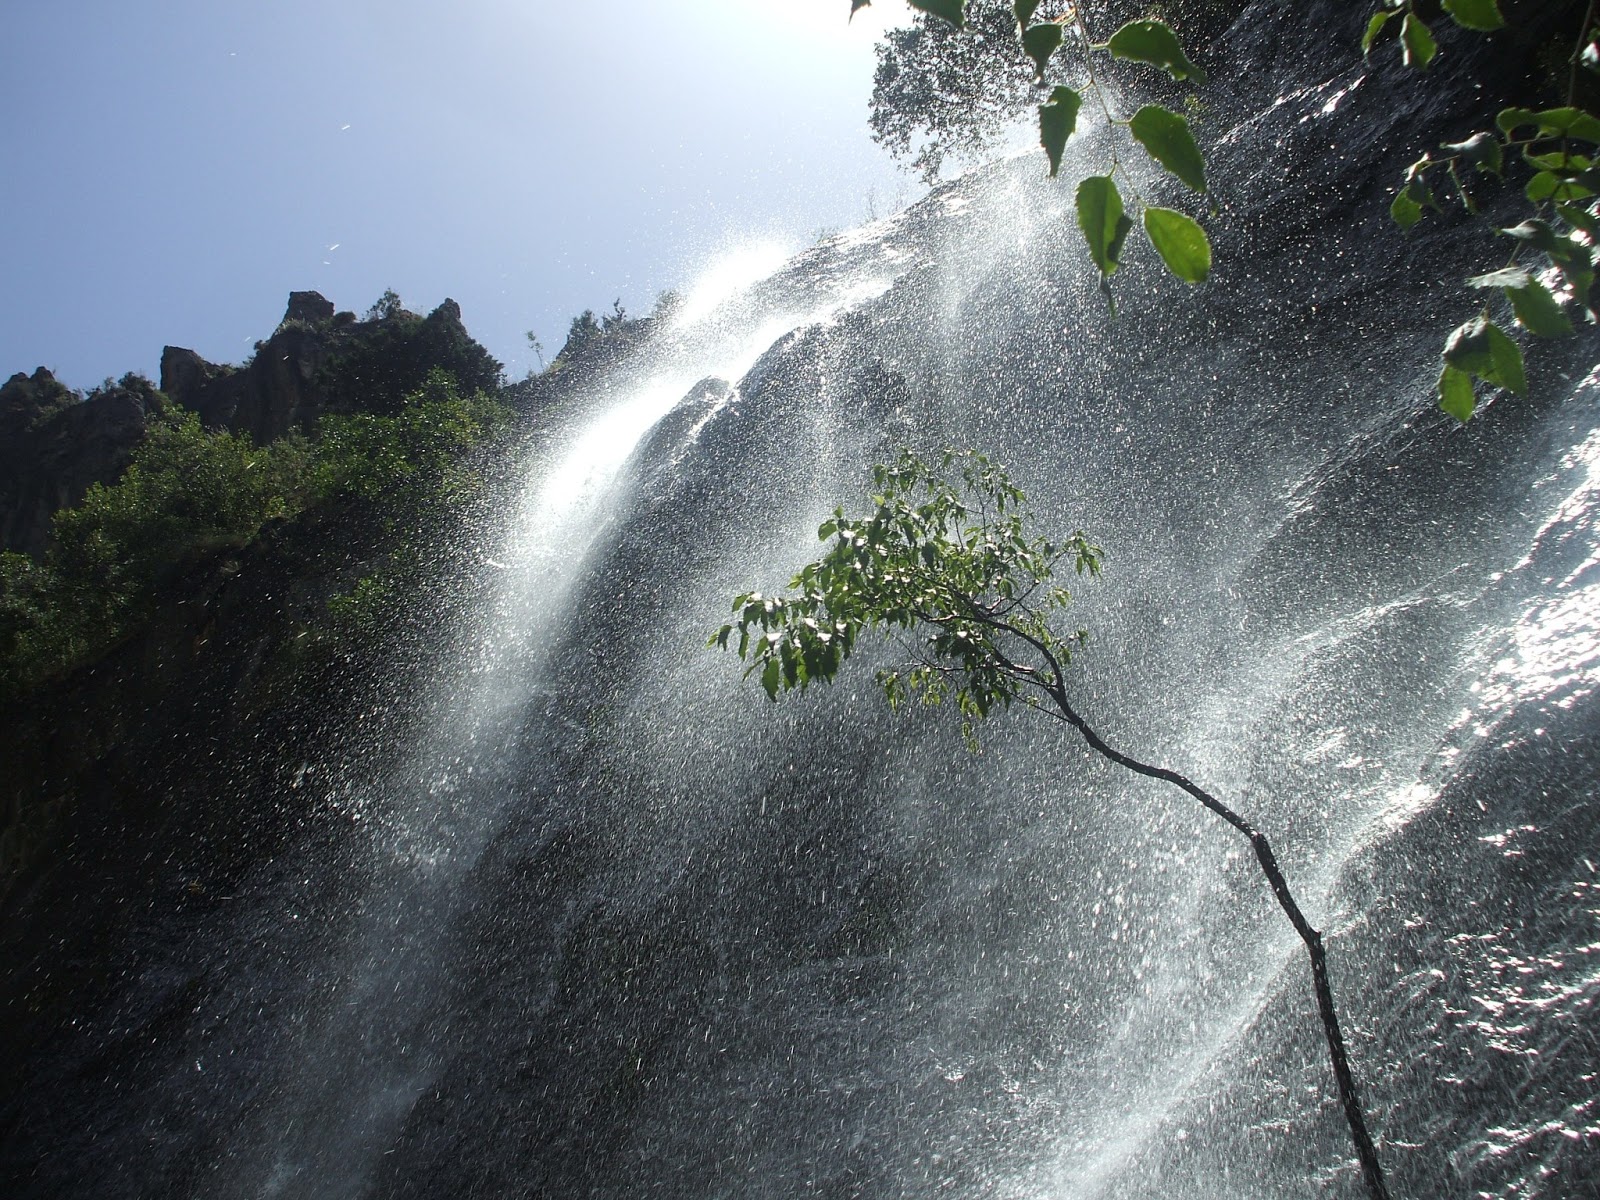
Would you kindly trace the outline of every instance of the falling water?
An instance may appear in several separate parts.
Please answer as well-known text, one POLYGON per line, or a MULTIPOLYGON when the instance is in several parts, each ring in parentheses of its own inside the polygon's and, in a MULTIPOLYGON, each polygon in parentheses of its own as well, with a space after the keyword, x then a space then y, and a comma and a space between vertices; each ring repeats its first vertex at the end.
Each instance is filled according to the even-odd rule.
MULTIPOLYGON (((1361 1194, 1297 945, 1238 838, 1181 794, 1096 761, 1065 731, 1015 715, 990 724, 981 757, 966 754, 943 712, 887 713, 863 661, 834 685, 773 707, 703 642, 738 590, 778 588, 816 549, 815 526, 835 503, 861 504, 867 468, 901 445, 985 447, 1010 463, 1044 526, 1085 529, 1109 551, 1105 579, 1080 590, 1073 617, 1093 635, 1071 681, 1079 706, 1112 743, 1196 777, 1268 830, 1311 920, 1325 930, 1355 1066, 1398 1194, 1564 1199, 1599 1190, 1600 831, 1593 802, 1600 674, 1600 383, 1588 336, 1539 350, 1533 400, 1498 399, 1465 429, 1430 409, 1440 321, 1425 256, 1374 238, 1359 155, 1328 165, 1315 189, 1246 207, 1252 151, 1323 139, 1387 148, 1403 115, 1344 60, 1238 117, 1216 159, 1234 223, 1220 223, 1217 283, 1187 292, 1134 262, 1112 323, 1070 237, 1069 195, 1025 156, 947 184, 907 213, 822 243, 771 272, 723 270, 636 359, 597 375, 549 433, 484 553, 494 597, 448 640, 407 753, 353 764, 324 797, 352 815, 345 836, 263 867, 235 912, 193 937, 203 1000, 111 1099, 84 1102, 108 1132, 82 1148, 72 1179, 102 1195, 315 1196, 915 1196, 1196 1199, 1361 1194)), ((148 972, 126 995, 178 988, 148 972)))

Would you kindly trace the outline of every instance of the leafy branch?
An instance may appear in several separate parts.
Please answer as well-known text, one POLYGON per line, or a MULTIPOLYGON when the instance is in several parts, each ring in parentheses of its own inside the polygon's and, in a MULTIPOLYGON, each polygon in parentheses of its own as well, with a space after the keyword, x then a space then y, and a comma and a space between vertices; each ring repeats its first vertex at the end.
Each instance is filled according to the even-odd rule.
MULTIPOLYGON (((1594 314, 1595 246, 1600 224, 1595 205, 1600 182, 1594 147, 1600 146, 1600 118, 1578 106, 1579 70, 1600 71, 1595 0, 1589 2, 1570 61, 1564 105, 1542 111, 1512 106, 1498 113, 1494 127, 1424 155, 1408 167, 1390 208, 1390 217, 1405 231, 1417 225, 1428 211, 1443 212, 1434 183, 1442 177, 1466 213, 1482 219, 1481 207, 1468 182, 1482 176, 1505 183, 1509 167, 1518 164, 1530 174, 1522 188, 1528 215, 1517 224, 1492 228, 1512 244, 1505 266, 1467 279, 1469 288, 1500 292, 1509 304, 1515 323, 1537 338, 1561 338, 1576 332, 1566 304, 1594 314), (1521 261, 1527 253, 1542 254, 1559 286, 1554 289, 1521 261)), ((1477 408, 1474 380, 1524 396, 1528 389, 1523 351, 1485 304, 1477 316, 1455 329, 1446 340, 1438 389, 1442 408, 1459 421, 1468 421, 1477 408)), ((1425 71, 1439 54, 1438 42, 1411 0, 1386 0, 1368 22, 1361 48, 1367 55, 1398 18, 1402 62, 1425 71)), ((1443 0, 1443 9, 1460 28, 1491 34, 1507 26, 1496 0, 1443 0)))
POLYGON ((934 465, 905 450, 894 464, 875 467, 871 513, 853 518, 838 507, 817 532, 829 549, 793 577, 790 595, 741 594, 733 602, 734 619, 711 635, 709 646, 737 652, 773 702, 786 692, 832 682, 864 632, 883 633, 903 648, 906 660, 877 674, 892 708, 914 698, 931 705, 956 704, 968 746, 976 750, 976 724, 1016 703, 1074 727, 1096 754, 1139 775, 1179 787, 1248 840, 1265 880, 1306 949, 1335 1084, 1371 1197, 1386 1200, 1389 1194, 1353 1076, 1330 985, 1324 941, 1297 904, 1266 835, 1210 793, 1177 772, 1133 758, 1109 745, 1072 706, 1066 671, 1088 633, 1058 634, 1052 620, 1072 602, 1070 592, 1054 581, 1060 571, 1093 578, 1101 569, 1103 552, 1080 531, 1059 542, 1030 532, 1025 497, 1002 468, 981 454, 946 452, 934 465))
MULTIPOLYGON (((1203 156, 1184 116, 1161 105, 1144 105, 1130 118, 1119 118, 1096 70, 1096 58, 1138 63, 1165 73, 1180 82, 1204 83, 1206 73, 1189 59, 1175 33, 1165 22, 1149 18, 1127 22, 1102 44, 1092 38, 1081 5, 1069 4, 1059 17, 1039 18, 1040 0, 1013 0, 1020 53, 1033 63, 1036 84, 1044 88, 1052 61, 1063 54, 1072 58, 1082 85, 1056 84, 1038 109, 1040 140, 1048 158, 1050 178, 1058 177, 1066 145, 1075 132, 1084 106, 1091 98, 1112 134, 1111 160, 1104 172, 1081 180, 1076 191, 1077 222, 1100 278, 1102 291, 1111 302, 1109 280, 1122 264, 1126 241, 1135 224, 1123 195, 1126 188, 1146 237, 1172 275, 1188 284, 1200 284, 1209 278, 1213 257, 1208 237, 1198 222, 1179 210, 1146 203, 1117 148, 1117 130, 1125 130, 1154 163, 1200 195, 1208 192, 1203 156)), ((908 0, 912 7, 965 29, 968 0, 908 0)), ((871 0, 852 0, 852 14, 871 0)))

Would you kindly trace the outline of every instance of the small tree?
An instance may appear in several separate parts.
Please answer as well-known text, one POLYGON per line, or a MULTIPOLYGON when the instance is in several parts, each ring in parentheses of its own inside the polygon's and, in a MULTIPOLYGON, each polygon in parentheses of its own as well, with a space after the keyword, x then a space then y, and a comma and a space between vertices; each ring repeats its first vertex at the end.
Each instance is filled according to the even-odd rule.
POLYGON ((1073 653, 1088 637, 1082 629, 1066 636, 1053 629, 1053 618, 1070 604, 1070 592, 1053 582, 1059 569, 1093 577, 1100 571, 1102 552, 1079 532, 1059 543, 1030 533, 1024 497, 1003 468, 978 453, 945 453, 935 466, 906 450, 893 465, 875 467, 873 510, 867 517, 847 517, 840 508, 818 530, 832 548, 794 577, 790 596, 741 595, 734 600, 735 620, 712 635, 709 644, 727 651, 732 644, 774 702, 783 692, 833 680, 862 633, 874 629, 902 643, 910 661, 878 673, 891 707, 913 697, 935 705, 953 699, 961 714, 964 738, 974 747, 976 723, 1017 703, 1075 727, 1095 752, 1119 766, 1182 789, 1246 838, 1274 895, 1306 948, 1336 1084, 1369 1192, 1377 1200, 1389 1195, 1352 1074, 1329 982, 1324 942, 1295 901, 1266 835, 1187 777, 1116 751, 1091 728, 1070 702, 1065 674, 1073 653))

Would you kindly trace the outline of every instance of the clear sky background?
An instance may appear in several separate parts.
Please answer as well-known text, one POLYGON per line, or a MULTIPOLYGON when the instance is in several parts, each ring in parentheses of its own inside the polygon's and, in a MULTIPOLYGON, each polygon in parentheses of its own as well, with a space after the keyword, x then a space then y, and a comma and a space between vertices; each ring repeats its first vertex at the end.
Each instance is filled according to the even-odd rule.
POLYGON ((908 16, 903 0, 879 0, 850 23, 842 0, 0 0, 0 274, 0 378, 43 364, 80 389, 132 369, 155 377, 163 344, 186 345, 214 361, 239 362, 277 325, 290 290, 317 289, 340 307, 362 312, 389 286, 418 312, 455 297, 470 331, 518 377, 534 364, 523 333, 534 329, 551 355, 582 308, 648 311, 663 288, 685 288, 722 255, 755 241, 801 250, 821 231, 844 228, 904 206, 919 190, 870 140, 865 123, 877 35, 908 16))

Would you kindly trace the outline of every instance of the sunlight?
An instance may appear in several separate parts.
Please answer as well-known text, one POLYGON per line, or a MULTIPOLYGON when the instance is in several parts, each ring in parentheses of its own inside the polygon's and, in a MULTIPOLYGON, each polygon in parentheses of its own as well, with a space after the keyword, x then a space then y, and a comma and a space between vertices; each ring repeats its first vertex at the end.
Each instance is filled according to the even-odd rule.
POLYGON ((775 241, 763 240, 737 246, 713 261, 689 287, 678 320, 683 326, 691 325, 700 321, 727 301, 773 273, 790 257, 793 250, 775 241))

